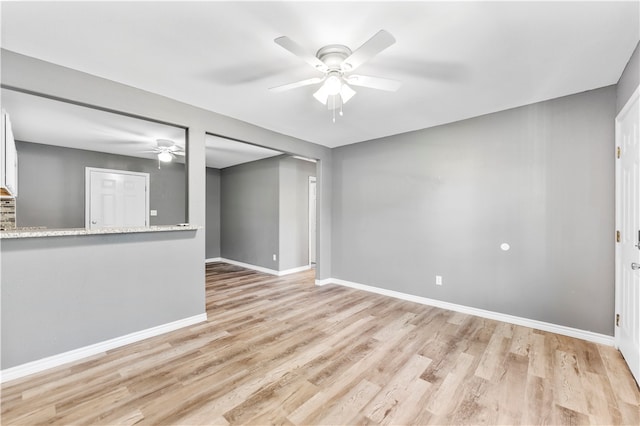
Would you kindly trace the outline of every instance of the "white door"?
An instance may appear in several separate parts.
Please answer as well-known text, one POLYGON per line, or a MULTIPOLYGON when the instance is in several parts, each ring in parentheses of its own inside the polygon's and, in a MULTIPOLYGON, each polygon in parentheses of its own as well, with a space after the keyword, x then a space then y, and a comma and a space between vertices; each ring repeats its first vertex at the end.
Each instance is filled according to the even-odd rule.
POLYGON ((141 173, 93 168, 86 168, 86 188, 87 192, 86 203, 86 213, 85 220, 87 228, 122 227, 145 227, 148 223, 148 192, 149 174, 141 173))
POLYGON ((309 179, 309 264, 316 264, 316 178, 310 176, 309 179))
POLYGON ((620 149, 616 163, 616 228, 619 233, 619 242, 616 246, 616 317, 615 338, 616 344, 629 366, 637 382, 640 384, 640 217, 640 89, 639 87, 616 119, 616 150, 620 149))

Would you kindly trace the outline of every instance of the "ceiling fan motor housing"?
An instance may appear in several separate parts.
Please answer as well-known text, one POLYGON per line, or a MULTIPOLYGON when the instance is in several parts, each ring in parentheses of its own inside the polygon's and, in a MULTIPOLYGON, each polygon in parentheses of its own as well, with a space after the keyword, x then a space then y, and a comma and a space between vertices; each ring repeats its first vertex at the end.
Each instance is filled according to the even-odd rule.
POLYGON ((349 64, 343 64, 343 61, 353 53, 347 46, 336 44, 332 45, 328 45, 323 47, 317 51, 316 56, 317 58, 326 64, 330 71, 337 71, 341 70, 341 65, 343 69, 349 64))
POLYGON ((158 148, 170 148, 175 146, 175 142, 171 140, 165 139, 158 139, 156 140, 158 148))

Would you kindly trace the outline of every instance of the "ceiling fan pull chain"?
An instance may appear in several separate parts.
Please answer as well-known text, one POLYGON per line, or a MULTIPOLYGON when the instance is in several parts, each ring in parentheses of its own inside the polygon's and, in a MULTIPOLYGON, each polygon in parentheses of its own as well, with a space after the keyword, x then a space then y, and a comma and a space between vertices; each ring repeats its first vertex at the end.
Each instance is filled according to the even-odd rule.
POLYGON ((333 123, 335 124, 335 109, 336 95, 332 96, 332 104, 333 102, 332 115, 333 116, 332 119, 333 123))

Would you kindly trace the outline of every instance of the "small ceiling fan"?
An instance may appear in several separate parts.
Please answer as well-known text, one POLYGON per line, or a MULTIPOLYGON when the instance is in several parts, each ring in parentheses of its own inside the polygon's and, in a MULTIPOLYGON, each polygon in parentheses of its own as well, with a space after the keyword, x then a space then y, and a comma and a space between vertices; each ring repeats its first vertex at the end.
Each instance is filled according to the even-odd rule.
POLYGON ((336 44, 328 45, 320 48, 314 57, 301 46, 286 36, 275 38, 275 43, 302 59, 324 75, 292 83, 270 88, 274 92, 280 92, 301 87, 322 83, 322 85, 313 95, 317 100, 334 112, 333 122, 335 122, 335 110, 339 109, 342 116, 342 105, 348 102, 356 93, 349 85, 352 85, 394 92, 401 86, 401 82, 392 79, 352 74, 358 67, 374 56, 395 43, 395 38, 385 30, 380 30, 359 48, 352 52, 347 46, 336 44))
POLYGON ((176 144, 174 141, 166 139, 157 139, 156 142, 157 146, 150 150, 144 152, 148 152, 157 154, 158 162, 159 162, 158 166, 160 169, 160 162, 171 162, 175 157, 180 156, 184 156, 185 154, 184 148, 176 144))

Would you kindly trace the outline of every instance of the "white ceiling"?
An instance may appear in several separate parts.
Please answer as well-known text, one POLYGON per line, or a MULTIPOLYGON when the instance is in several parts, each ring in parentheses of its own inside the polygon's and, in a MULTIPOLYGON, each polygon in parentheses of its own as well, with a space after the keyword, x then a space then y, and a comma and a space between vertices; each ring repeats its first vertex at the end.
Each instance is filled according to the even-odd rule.
POLYGON ((206 166, 220 169, 240 164, 284 154, 281 152, 257 146, 207 134, 205 139, 206 153, 206 166))
MULTIPOLYGON (((151 159, 157 159, 156 154, 149 151, 157 147, 157 139, 167 139, 184 148, 186 137, 185 129, 160 123, 95 109, 6 89, 1 89, 2 106, 9 114, 15 139, 21 141, 151 159)), ((211 135, 205 137, 206 153, 206 166, 218 169, 283 154, 276 151, 211 135)), ((184 162, 179 156, 176 161, 184 162)))
POLYGON ((393 2, 2 2, 1 44, 3 48, 154 92, 301 139, 333 147, 437 125, 583 91, 616 83, 640 37, 640 2, 393 2), (332 124, 328 110, 312 98, 313 86, 280 93, 270 92, 267 88, 317 76, 317 71, 273 42, 276 37, 287 35, 313 53, 325 44, 340 43, 355 49, 382 28, 393 34, 398 42, 359 68, 358 73, 402 80, 403 85, 396 94, 357 87, 357 94, 345 107, 345 115, 332 124))

